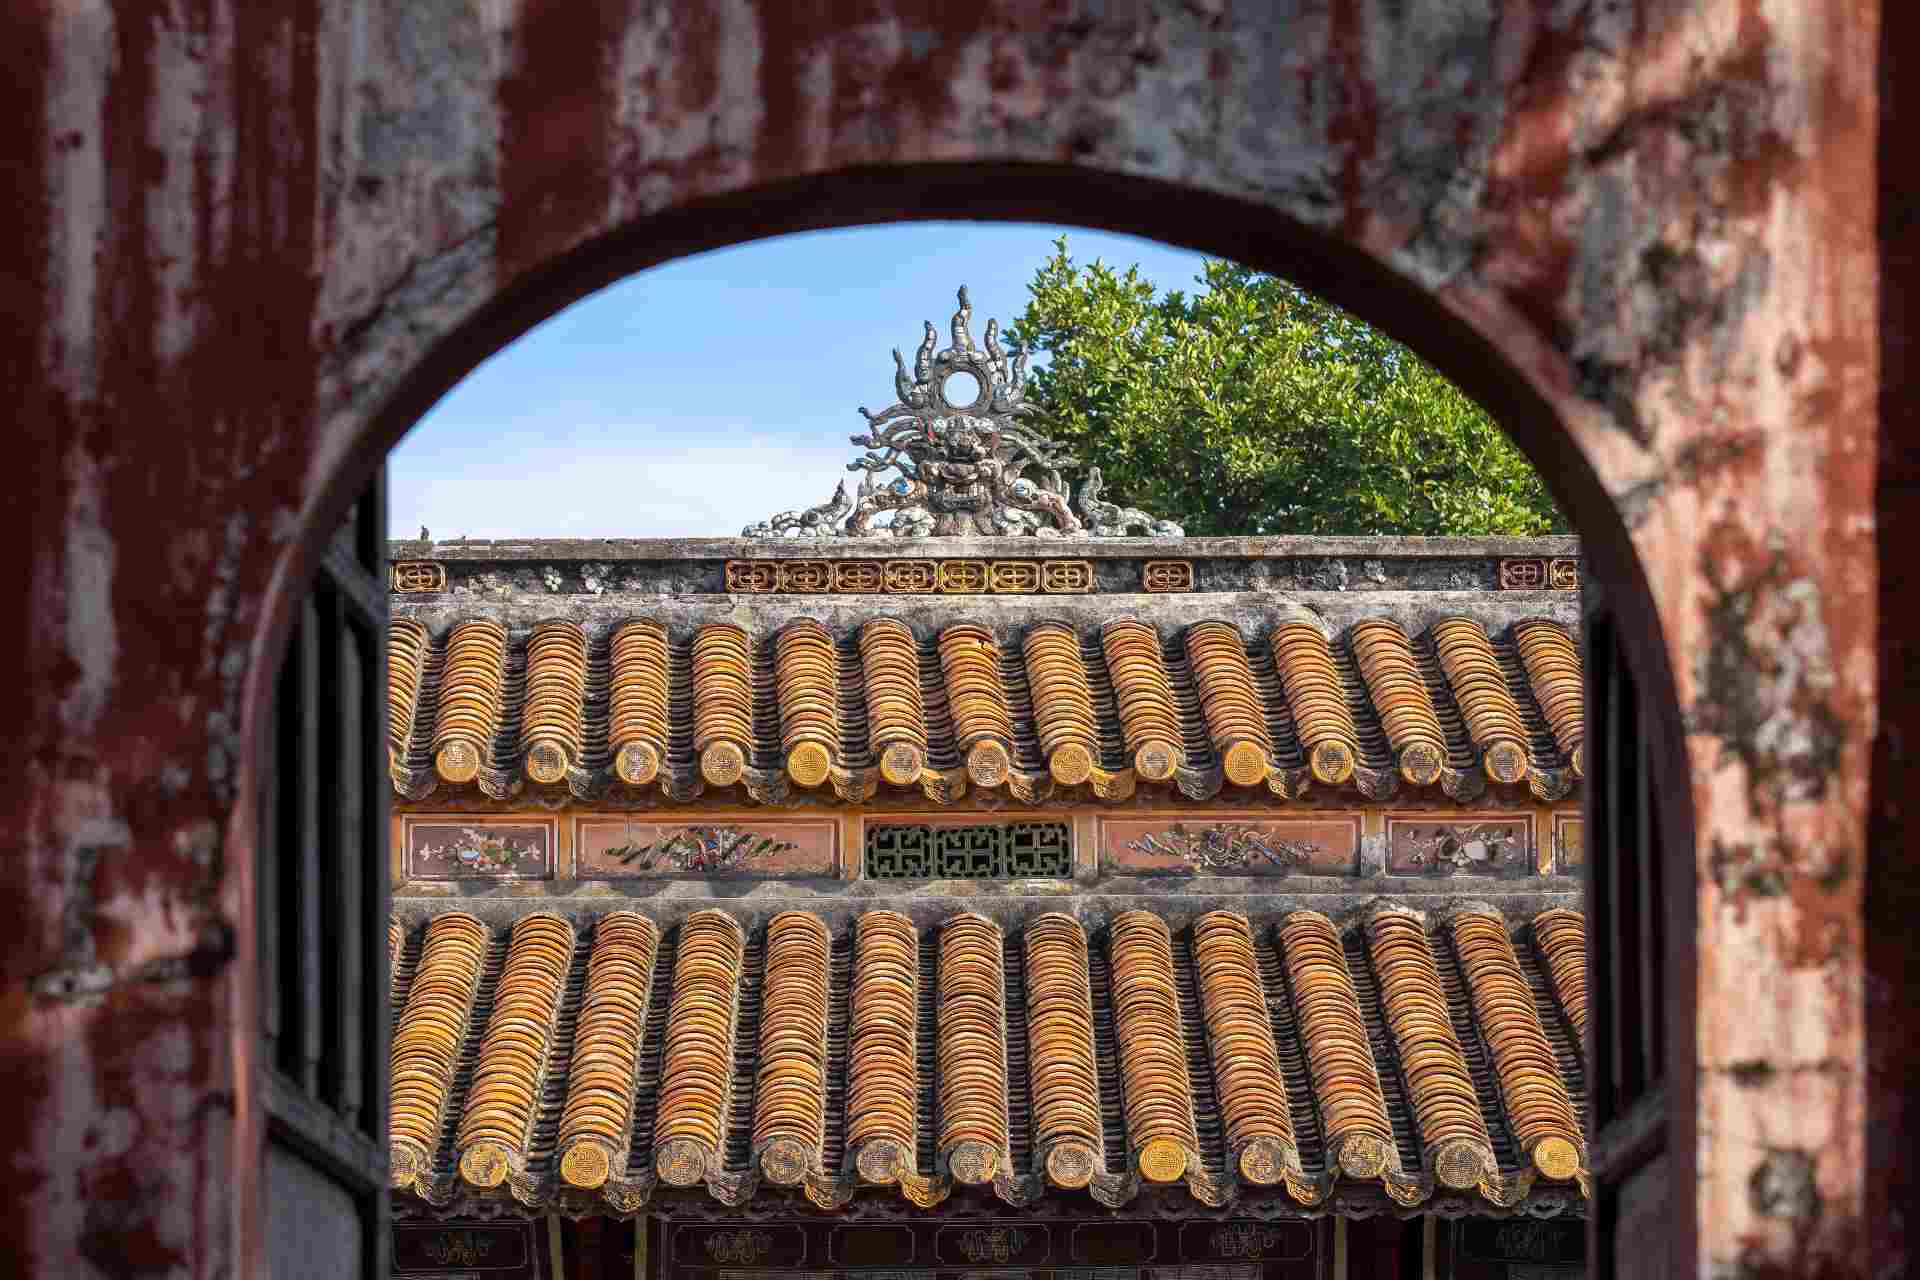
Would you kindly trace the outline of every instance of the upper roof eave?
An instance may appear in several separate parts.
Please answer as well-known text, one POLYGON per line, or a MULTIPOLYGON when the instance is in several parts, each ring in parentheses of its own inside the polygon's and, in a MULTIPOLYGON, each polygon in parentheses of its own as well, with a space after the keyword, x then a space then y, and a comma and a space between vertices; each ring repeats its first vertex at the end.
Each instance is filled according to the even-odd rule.
POLYGON ((1273 536, 1269 537, 1079 538, 755 538, 523 539, 390 540, 387 548, 392 560, 563 562, 598 562, 751 559, 974 558, 1182 559, 1324 557, 1445 559, 1521 557, 1569 557, 1579 555, 1579 540, 1571 536, 1537 537, 1273 536))

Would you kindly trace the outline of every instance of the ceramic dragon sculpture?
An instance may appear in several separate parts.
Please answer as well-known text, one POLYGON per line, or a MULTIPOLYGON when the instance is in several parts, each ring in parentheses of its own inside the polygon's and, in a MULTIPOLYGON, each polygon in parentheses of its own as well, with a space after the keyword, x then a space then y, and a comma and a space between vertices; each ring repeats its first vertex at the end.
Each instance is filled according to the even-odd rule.
POLYGON ((1180 526, 1101 499, 1099 469, 1091 467, 1076 502, 1062 473, 1079 463, 1064 447, 1019 422, 1034 409, 1025 399, 1027 354, 1002 348, 997 321, 989 320, 980 346, 971 335, 972 309, 964 285, 951 324, 951 346, 936 351, 937 331, 928 321, 910 373, 901 351, 894 350, 896 403, 877 413, 861 407, 869 429, 850 440, 868 451, 846 467, 865 474, 850 503, 843 480, 830 501, 804 510, 783 512, 743 530, 746 537, 828 536, 1130 536, 1181 537, 1180 526))

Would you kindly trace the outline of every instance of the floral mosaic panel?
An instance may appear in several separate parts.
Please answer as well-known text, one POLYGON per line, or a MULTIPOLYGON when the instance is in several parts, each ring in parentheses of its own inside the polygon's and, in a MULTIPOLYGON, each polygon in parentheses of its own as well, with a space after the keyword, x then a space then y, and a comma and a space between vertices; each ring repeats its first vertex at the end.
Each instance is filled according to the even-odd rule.
POLYGON ((405 874, 414 880, 545 879, 553 876, 554 846, 552 826, 545 824, 512 824, 442 820, 409 823, 406 830, 405 874))
POLYGON ((1505 816, 1498 818, 1449 820, 1389 819, 1387 837, 1387 873, 1405 876, 1444 876, 1459 875, 1492 876, 1526 875, 1533 872, 1531 818, 1505 816))
POLYGON ((619 819, 581 819, 576 828, 575 875, 583 880, 646 877, 723 876, 742 878, 785 878, 830 877, 838 874, 838 823, 832 820, 793 820, 711 819, 694 822, 631 822, 619 819))
POLYGON ((1102 818, 1100 844, 1102 870, 1108 874, 1258 876, 1287 875, 1349 876, 1358 874, 1359 824, 1355 818, 1244 820, 1217 813, 1176 814, 1148 817, 1102 818))

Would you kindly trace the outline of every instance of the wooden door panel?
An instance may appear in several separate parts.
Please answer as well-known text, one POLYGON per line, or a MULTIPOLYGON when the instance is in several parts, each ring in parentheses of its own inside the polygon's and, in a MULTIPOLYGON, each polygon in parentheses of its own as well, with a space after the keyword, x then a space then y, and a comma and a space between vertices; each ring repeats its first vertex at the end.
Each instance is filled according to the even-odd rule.
POLYGON ((1585 808, 1587 909, 1590 925, 1588 1042, 1590 1157, 1594 1184, 1589 1209, 1589 1257, 1595 1276, 1669 1275, 1683 1243, 1675 1233, 1673 1163, 1667 1155, 1674 1100, 1668 1088, 1666 1024, 1675 983, 1690 976, 1676 972, 1667 955, 1668 893, 1692 891, 1669 872, 1684 851, 1668 848, 1662 836, 1676 824, 1664 823, 1649 737, 1659 729, 1624 651, 1617 620, 1602 603, 1587 610, 1586 635, 1588 780, 1585 808))
POLYGON ((362 498, 330 545, 297 618, 277 681, 270 768, 263 788, 257 874, 262 1001, 259 1095, 267 1116, 267 1254, 275 1278, 385 1276, 389 1246, 385 1121, 387 1042, 387 794, 377 743, 384 742, 386 602, 383 481, 362 498))

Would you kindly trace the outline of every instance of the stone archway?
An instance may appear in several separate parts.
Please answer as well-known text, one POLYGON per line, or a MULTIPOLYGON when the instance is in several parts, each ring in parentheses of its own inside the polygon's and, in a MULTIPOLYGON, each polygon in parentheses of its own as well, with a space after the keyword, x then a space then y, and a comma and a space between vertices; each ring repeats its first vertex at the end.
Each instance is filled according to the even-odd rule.
POLYGON ((1626 619, 1624 646, 1680 737, 1679 707, 1698 709, 1686 758, 1657 762, 1692 809, 1703 864, 1695 996, 1703 1008, 1746 999, 1757 973, 1776 993, 1769 1005, 1707 1020, 1678 1097, 1698 1134, 1674 1147, 1676 1236, 1700 1263, 1846 1250, 1860 1231, 1861 866, 1874 696, 1871 140, 1848 125, 1870 98, 1874 31, 1845 5, 1770 22, 1715 5, 1686 15, 1395 15, 1355 6, 1280 17, 1176 5, 1044 13, 1039 5, 935 16, 914 3, 805 20, 780 3, 555 6, 528 0, 498 14, 342 2, 286 14, 221 5, 176 26, 136 7, 14 22, 45 53, 13 87, 23 117, 85 124, 52 128, 29 183, 45 194, 20 203, 32 307, 15 335, 35 447, 13 485, 37 496, 26 558, 27 605, 61 624, 29 636, 24 882, 36 1003, 6 1033, 29 1069, 19 1119, 50 1106, 65 1133, 129 1109, 139 1136, 81 1150, 36 1115, 19 1162, 36 1219, 26 1255, 50 1275, 104 1231, 80 1206, 162 1185, 125 1226, 153 1259, 212 1273, 226 1236, 215 1206, 237 1184, 238 1258, 256 1249, 258 1127, 244 1069, 251 1023, 249 767, 293 601, 355 491, 419 411, 468 367, 540 317, 611 277, 678 253, 813 225, 929 216, 1023 216, 1125 229, 1287 271, 1420 349, 1509 423, 1551 477, 1626 619), (180 1093, 231 1087, 237 1140, 180 1093), (141 1057, 129 1025, 181 1038, 181 1064, 141 1057))

